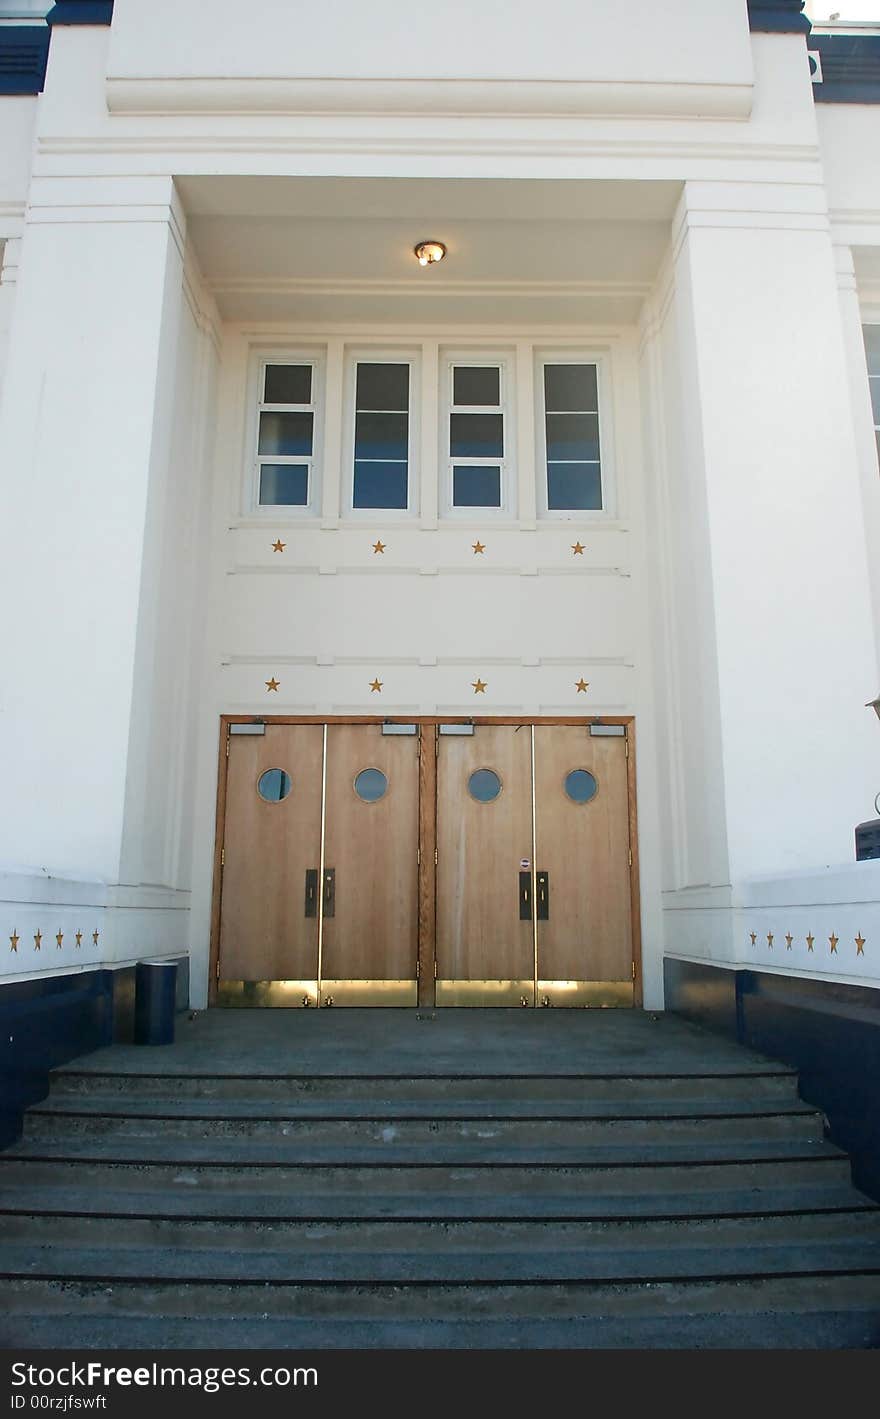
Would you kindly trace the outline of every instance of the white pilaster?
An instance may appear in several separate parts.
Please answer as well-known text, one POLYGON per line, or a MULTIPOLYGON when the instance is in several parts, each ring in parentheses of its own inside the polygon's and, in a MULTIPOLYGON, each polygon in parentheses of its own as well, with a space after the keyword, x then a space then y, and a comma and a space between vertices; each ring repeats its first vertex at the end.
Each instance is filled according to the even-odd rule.
POLYGON ((34 183, 25 234, 0 417, 0 475, 5 513, 0 545, 0 598, 8 611, 4 642, 0 765, 6 808, 0 826, 0 864, 110 883, 119 882, 139 628, 152 478, 168 455, 174 363, 182 284, 182 222, 169 178, 115 184, 109 202, 96 181, 71 194, 70 185, 46 179, 34 183))
POLYGON ((766 197, 758 186, 687 183, 677 221, 675 274, 681 339, 692 355, 682 366, 682 417, 690 432, 688 457, 702 460, 715 628, 723 783, 715 786, 718 812, 726 817, 730 882, 758 873, 782 874, 851 861, 853 825, 867 814, 866 783, 877 777, 880 737, 864 702, 876 693, 877 673, 859 458, 854 437, 849 377, 829 227, 821 191, 807 186, 766 197))

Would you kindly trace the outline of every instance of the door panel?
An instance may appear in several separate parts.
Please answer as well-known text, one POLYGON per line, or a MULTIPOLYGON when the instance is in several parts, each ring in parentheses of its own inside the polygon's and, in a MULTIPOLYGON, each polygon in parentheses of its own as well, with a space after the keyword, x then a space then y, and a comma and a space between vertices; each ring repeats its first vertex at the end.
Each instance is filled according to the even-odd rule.
POLYGON ((521 919, 520 871, 531 869, 532 845, 531 798, 531 750, 529 726, 476 725, 472 736, 440 736, 438 743, 437 990, 437 1004, 533 1004, 534 994, 534 934, 530 911, 521 919), (474 788, 486 801, 479 801, 469 790, 470 777, 484 769, 499 775, 501 791, 489 801, 492 779, 477 780, 474 788))
POLYGON ((419 741, 417 736, 383 736, 381 724, 353 725, 328 725, 324 862, 325 882, 321 973, 323 1001, 338 1004, 415 1004, 418 950, 419 741), (332 872, 332 915, 327 876, 332 872))
MULTIPOLYGON (((229 748, 220 927, 218 998, 225 1004, 315 1004, 317 999, 318 919, 306 899, 306 873, 317 870, 320 859, 323 726, 317 725, 269 725, 262 736, 230 736, 229 748), (267 802, 257 789, 263 773, 279 769, 290 777, 289 793, 267 802)), ((277 776, 266 786, 269 793, 280 794, 284 787, 277 776)))
POLYGON ((535 756, 536 863, 539 876, 546 874, 544 894, 538 882, 538 1003, 631 1005, 633 997, 633 963, 630 883, 628 783, 625 737, 592 737, 587 727, 535 726, 535 756), (596 791, 586 801, 575 801, 565 789, 570 773, 579 775, 570 785, 576 799, 581 800, 594 786, 577 771, 592 775, 596 791))

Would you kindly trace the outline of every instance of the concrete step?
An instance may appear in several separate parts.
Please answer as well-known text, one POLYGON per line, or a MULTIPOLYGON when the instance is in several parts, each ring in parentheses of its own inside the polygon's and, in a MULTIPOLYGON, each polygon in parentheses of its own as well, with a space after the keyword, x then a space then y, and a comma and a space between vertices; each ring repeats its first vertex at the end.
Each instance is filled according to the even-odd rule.
MULTIPOLYGON (((395 1346, 394 1336, 410 1336, 402 1344, 434 1343, 444 1333, 466 1335, 465 1327, 515 1326, 529 1349, 531 1327, 566 1326, 595 1346, 605 1321, 627 1327, 667 1320, 674 1330, 665 1343, 685 1347, 692 1322, 716 1325, 719 1344, 734 1346, 741 1323, 765 1327, 754 1332, 760 1348, 775 1348, 776 1324, 795 1318, 825 1347, 816 1328, 834 1316, 854 1315, 876 1343, 880 1336, 880 1290, 876 1276, 818 1276, 707 1282, 522 1284, 483 1286, 231 1286, 194 1283, 69 1283, 30 1279, 0 1279, 0 1335, 6 1344, 19 1343, 12 1331, 40 1319, 56 1329, 52 1348, 73 1344, 79 1334, 92 1346, 121 1347, 126 1326, 141 1326, 154 1337, 144 1344, 187 1346, 200 1326, 210 1348, 237 1347, 237 1333, 246 1346, 275 1345, 270 1336, 288 1335, 290 1348, 335 1348, 356 1328, 373 1337, 368 1344, 395 1346), (105 1327, 120 1326, 119 1341, 105 1327)), ((790 1331, 793 1343, 812 1346, 812 1339, 797 1340, 798 1329, 790 1331)))
POLYGON ((256 1147, 273 1145, 341 1148, 410 1148, 446 1146, 451 1148, 508 1147, 652 1147, 708 1141, 723 1142, 822 1138, 824 1117, 813 1109, 752 1115, 673 1118, 596 1118, 536 1119, 520 1118, 434 1119, 368 1118, 263 1118, 244 1115, 192 1118, 169 1112, 160 1116, 123 1113, 61 1112, 34 1106, 25 1115, 24 1137, 29 1141, 88 1138, 121 1141, 131 1139, 250 1141, 256 1147))
POLYGON ((64 1068, 51 1075, 51 1103, 94 1096, 106 1100, 122 1098, 127 1106, 141 1100, 191 1100, 200 1104, 223 1100, 266 1101, 320 1113, 323 1107, 340 1106, 354 1110, 368 1109, 381 1099, 383 1108, 408 1111, 425 1102, 457 1109, 501 1104, 514 1108, 540 1101, 542 1114, 550 1106, 628 1107, 641 1102, 654 1106, 681 1101, 733 1104, 736 1100, 756 1107, 763 1101, 797 1100, 797 1074, 780 1066, 761 1073, 688 1075, 608 1076, 509 1075, 505 1076, 391 1076, 211 1075, 112 1073, 64 1068))
POLYGON ((426 1219, 529 1218, 544 1219, 779 1215, 796 1212, 850 1211, 874 1206, 849 1181, 849 1160, 838 1154, 809 1161, 602 1169, 508 1168, 275 1168, 242 1174, 240 1169, 61 1163, 31 1163, 11 1157, 0 1161, 0 1214, 45 1213, 113 1218, 128 1216, 241 1220, 426 1219))
POLYGON ((508 1166, 603 1167, 803 1160, 844 1156, 819 1135, 819 1129, 797 1118, 754 1122, 738 1129, 734 1120, 710 1125, 681 1123, 588 1125, 593 1132, 585 1139, 571 1141, 569 1125, 554 1137, 503 1138, 500 1124, 454 1136, 423 1130, 418 1138, 400 1138, 405 1125, 397 1123, 358 1137, 343 1129, 335 1138, 316 1140, 307 1127, 293 1134, 293 1126, 276 1127, 274 1137, 254 1137, 244 1134, 197 1136, 195 1125, 179 1134, 160 1125, 154 1133, 140 1134, 114 1130, 59 1131, 46 1135, 27 1128, 24 1137, 5 1152, 4 1159, 53 1160, 236 1167, 247 1171, 300 1166, 462 1167, 503 1165, 508 1166))
POLYGON ((341 1119, 380 1122, 400 1119, 481 1121, 502 1119, 548 1121, 620 1119, 749 1118, 770 1115, 815 1114, 815 1108, 801 1101, 794 1093, 777 1098, 718 1098, 682 1096, 674 1098, 602 1099, 545 1098, 537 1099, 465 1097, 450 1099, 388 1098, 384 1091, 369 1099, 295 1097, 288 1100, 260 1097, 181 1098, 139 1097, 128 1099, 123 1095, 96 1093, 52 1096, 29 1109, 29 1118, 120 1118, 193 1120, 304 1121, 317 1122, 341 1119))
POLYGON ((465 1284, 591 1281, 620 1282, 769 1276, 874 1273, 880 1278, 880 1209, 873 1212, 670 1222, 520 1223, 251 1223, 244 1226, 212 1222, 117 1220, 109 1234, 104 1219, 27 1216, 7 1219, 0 1248, 0 1276, 74 1280, 204 1281, 214 1284, 465 1284))

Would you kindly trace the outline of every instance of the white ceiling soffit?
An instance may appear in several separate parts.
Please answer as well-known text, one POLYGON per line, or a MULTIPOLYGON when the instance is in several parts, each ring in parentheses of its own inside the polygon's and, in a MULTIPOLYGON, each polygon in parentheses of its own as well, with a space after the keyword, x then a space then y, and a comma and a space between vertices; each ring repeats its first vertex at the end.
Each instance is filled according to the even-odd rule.
POLYGON ((472 180, 184 178, 177 181, 187 215, 188 234, 225 320, 474 322, 562 324, 635 319, 665 252, 680 185, 676 183, 489 181, 472 180), (416 241, 439 239, 447 245, 448 259, 428 272, 418 267, 412 252, 416 241))

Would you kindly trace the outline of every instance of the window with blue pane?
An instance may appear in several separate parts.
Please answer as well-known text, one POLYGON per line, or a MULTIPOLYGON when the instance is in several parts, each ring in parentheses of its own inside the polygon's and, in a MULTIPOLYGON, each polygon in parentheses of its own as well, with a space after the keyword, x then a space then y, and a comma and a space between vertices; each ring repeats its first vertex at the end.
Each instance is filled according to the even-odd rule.
POLYGON ((499 509, 504 500, 505 418, 503 403, 503 365, 487 363, 456 363, 451 366, 451 401, 449 413, 448 441, 451 472, 451 504, 453 508, 499 509))
POLYGON ((548 362, 543 365, 544 426, 546 458, 546 491, 548 512, 601 510, 603 506, 598 391, 598 370, 595 363, 575 362, 548 362))
POLYGON ((284 362, 279 360, 262 365, 257 435, 257 501, 263 507, 307 508, 313 496, 316 408, 316 381, 314 364, 306 361, 284 362))
POLYGON ((356 509, 377 509, 406 510, 409 504, 410 369, 409 363, 358 361, 356 367, 354 453, 352 506, 356 509))

